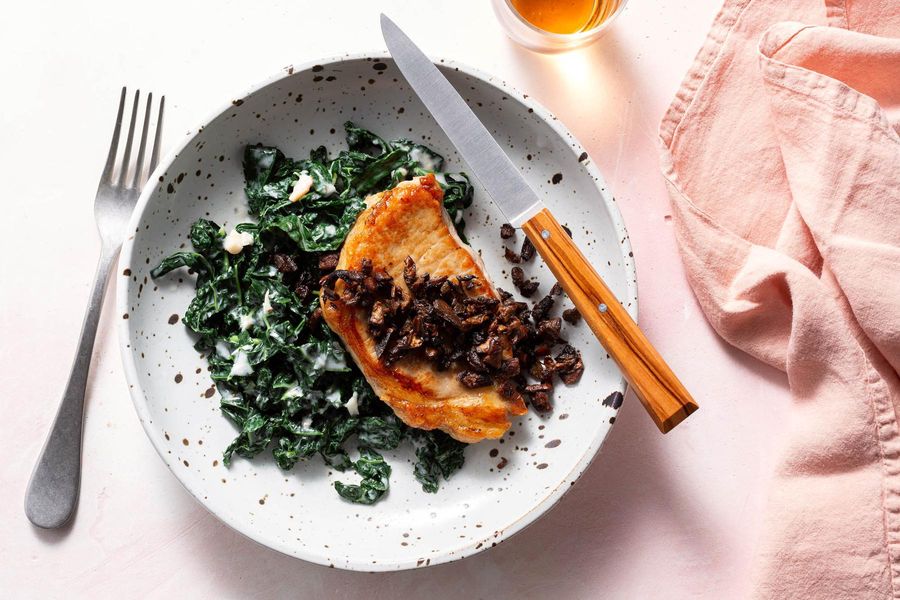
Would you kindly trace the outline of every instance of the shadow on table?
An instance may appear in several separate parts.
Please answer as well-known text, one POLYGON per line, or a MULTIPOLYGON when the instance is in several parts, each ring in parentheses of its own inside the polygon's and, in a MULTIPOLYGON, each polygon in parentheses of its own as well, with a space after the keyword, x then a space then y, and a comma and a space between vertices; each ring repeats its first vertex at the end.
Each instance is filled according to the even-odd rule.
MULTIPOLYGON (((536 53, 508 41, 508 52, 516 65, 515 74, 519 90, 534 97, 566 124, 579 124, 580 135, 585 136, 580 141, 589 149, 595 140, 618 141, 628 133, 623 128, 623 121, 630 117, 632 99, 648 97, 648 88, 653 87, 652 73, 635 70, 639 63, 640 49, 626 47, 617 30, 613 29, 603 38, 591 46, 565 53, 548 55, 536 53)), ((657 121, 646 124, 655 144, 657 121)))
POLYGON ((31 524, 31 530, 36 538, 38 538, 43 544, 52 546, 64 542, 71 532, 73 528, 74 521, 77 516, 77 514, 62 527, 54 529, 44 529, 31 524))
MULTIPOLYGON (((98 373, 97 357, 104 355, 107 351, 106 343, 107 337, 104 333, 110 328, 114 328, 115 324, 109 307, 113 305, 116 293, 117 283, 117 277, 111 277, 105 293, 103 302, 108 309, 101 314, 93 353, 92 364, 89 370, 85 389, 84 410, 84 419, 88 419, 88 413, 97 401, 95 392, 98 373)), ((34 536, 46 545, 55 545, 64 541, 72 532, 78 516, 81 498, 79 498, 72 514, 69 519, 63 526, 53 529, 44 529, 34 525, 30 525, 34 536)), ((37 463, 44 446, 39 446, 39 451, 30 459, 32 465, 37 463)), ((23 499, 32 475, 31 472, 22 484, 23 499)), ((42 435, 48 435, 52 426, 53 420, 51 419, 42 435)), ((65 379, 60 379, 60 390, 64 389, 65 379)), ((54 419, 59 406, 54 406, 53 413, 54 419)))
POLYGON ((217 573, 219 584, 237 597, 251 597, 278 581, 278 589, 314 590, 321 587, 327 597, 350 597, 367 589, 372 597, 444 597, 452 591, 454 597, 539 597, 552 593, 560 597, 582 597, 587 591, 584 586, 590 582, 613 581, 622 574, 623 558, 643 552, 634 544, 635 532, 647 527, 658 527, 695 544, 691 558, 707 564, 716 562, 710 554, 718 544, 709 539, 708 517, 677 476, 678 462, 691 460, 689 456, 665 458, 667 441, 644 414, 637 399, 629 393, 617 424, 592 466, 552 511, 528 528, 487 552, 453 563, 401 573, 355 573, 325 568, 293 559, 264 548, 221 525, 216 535, 189 538, 200 546, 196 553, 211 562, 209 571, 217 573))
MULTIPOLYGON (((715 569, 728 542, 711 513, 692 492, 693 483, 681 478, 695 458, 690 455, 691 437, 685 425, 666 436, 660 435, 634 396, 628 394, 618 421, 595 461, 557 506, 536 523, 489 551, 457 562, 414 571, 370 574, 333 570, 299 561, 260 546, 221 525, 215 536, 191 538, 199 545, 198 554, 207 557, 223 588, 238 597, 250 597, 272 588, 272 581, 279 581, 279 588, 331 597, 352 597, 365 593, 371 598, 390 597, 587 597, 598 592, 597 581, 613 587, 616 581, 630 577, 629 560, 652 558, 700 569, 715 569), (690 556, 674 556, 667 547, 639 545, 655 537, 685 540, 679 547, 690 548, 690 556)), ((543 91, 541 99, 564 119, 586 109, 582 103, 593 100, 600 111, 604 95, 635 97, 648 82, 639 80, 613 31, 596 45, 567 56, 541 56, 513 46, 524 87, 543 91)), ((774 371, 728 347, 724 352, 769 379, 779 376, 774 371)), ((664 582, 647 582, 659 591, 664 582)), ((689 423, 703 419, 703 409, 689 423)), ((600 132, 608 140, 612 132, 600 132)), ((704 427, 716 426, 708 419, 704 427)))
MULTIPOLYGON (((706 506, 710 496, 697 494, 696 463, 700 458, 691 454, 693 436, 721 425, 718 421, 736 409, 723 398, 698 398, 703 409, 665 437, 658 432, 634 395, 629 393, 617 417, 618 421, 592 465, 555 507, 531 526, 489 550, 460 561, 417 570, 394 573, 359 573, 326 568, 294 559, 258 545, 218 522, 211 535, 185 537, 185 542, 197 545, 196 553, 209 561, 209 573, 216 573, 217 587, 236 597, 255 597, 267 590, 296 590, 328 597, 408 598, 553 598, 595 597, 603 589, 615 589, 623 583, 634 589, 634 579, 653 572, 652 564, 667 563, 662 571, 670 573, 684 567, 729 577, 722 570, 735 534, 724 526, 715 506, 706 506)), ((720 341, 722 354, 771 383, 782 384, 784 375, 720 341)), ((658 594, 665 582, 646 581, 644 587, 658 594)), ((728 486, 728 473, 708 473, 710 477, 722 477, 721 486, 728 486)))

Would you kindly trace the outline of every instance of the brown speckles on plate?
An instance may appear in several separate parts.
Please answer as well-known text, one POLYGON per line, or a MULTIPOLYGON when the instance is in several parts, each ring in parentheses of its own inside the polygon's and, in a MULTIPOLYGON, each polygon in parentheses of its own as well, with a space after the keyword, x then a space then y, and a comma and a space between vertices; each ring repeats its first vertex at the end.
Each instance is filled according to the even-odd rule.
POLYGON ((603 405, 611 407, 614 409, 618 409, 622 405, 624 397, 621 391, 614 391, 607 396, 602 402, 603 405))
POLYGON ((183 375, 181 373, 177 373, 174 377, 174 380, 176 384, 179 383, 181 383, 183 379, 183 375))
MULTIPOLYGON (((239 457, 227 471, 220 456, 236 432, 223 412, 204 357, 192 348, 192 335, 182 325, 196 282, 187 269, 148 283, 143 278, 161 258, 176 250, 189 250, 188 229, 195 218, 204 217, 230 228, 247 218, 238 142, 278 142, 297 159, 321 143, 333 154, 345 147, 340 124, 350 119, 383 135, 400 136, 432 146, 446 158, 448 172, 466 171, 464 164, 387 57, 353 57, 280 72, 281 77, 236 100, 204 128, 192 128, 193 136, 160 171, 164 176, 147 191, 151 194, 122 253, 119 315, 130 315, 119 323, 127 334, 126 367, 139 415, 163 457, 190 492, 224 519, 259 541, 299 557, 334 567, 381 571, 446 562, 484 550, 531 521, 568 489, 604 436, 615 410, 600 405, 605 393, 622 388, 618 373, 585 327, 567 329, 567 339, 596 358, 582 383, 560 391, 554 415, 529 414, 513 423, 514 433, 466 451, 468 471, 443 483, 439 494, 425 494, 410 473, 415 454, 392 456, 391 494, 375 507, 350 507, 335 496, 332 481, 357 482, 351 475, 324 471, 312 461, 285 474, 275 467, 268 452, 251 462, 239 457), (264 495, 279 500, 257 504, 264 495), (348 519, 331 519, 346 510, 348 519), (503 532, 490 538, 484 532, 503 532)), ((498 89, 451 63, 444 70, 483 118, 489 129, 536 189, 561 193, 544 195, 560 222, 574 224, 586 253, 603 272, 626 306, 633 305, 633 264, 624 230, 593 159, 542 108, 531 108, 512 90, 498 89), (554 173, 563 178, 552 186, 554 173)), ((475 180, 474 202, 466 212, 467 236, 482 255, 489 271, 510 270, 497 250, 497 230, 502 219, 475 180)), ((543 290, 553 285, 549 270, 538 258, 521 266, 527 277, 540 280, 543 290)), ((568 305, 558 302, 557 315, 568 305)))
POLYGON ((540 470, 546 469, 549 466, 548 463, 541 463, 536 465, 536 468, 540 470))
POLYGON ((176 324, 179 320, 179 315, 177 314, 172 314, 168 319, 168 325, 172 325, 176 324))

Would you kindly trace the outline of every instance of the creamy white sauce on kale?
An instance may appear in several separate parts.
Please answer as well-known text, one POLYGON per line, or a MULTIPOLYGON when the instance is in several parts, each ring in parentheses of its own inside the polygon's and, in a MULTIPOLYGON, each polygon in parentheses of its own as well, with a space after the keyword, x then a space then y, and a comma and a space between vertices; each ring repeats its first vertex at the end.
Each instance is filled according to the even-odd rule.
POLYGON ((423 431, 407 427, 377 398, 336 337, 315 313, 318 306, 319 256, 339 249, 361 210, 366 196, 394 187, 398 182, 434 171, 445 194, 444 203, 461 236, 464 227, 463 210, 471 204, 472 190, 466 176, 441 173, 443 158, 428 148, 405 140, 387 141, 348 122, 345 126, 348 148, 329 158, 325 147, 314 148, 307 159, 292 160, 276 148, 259 145, 246 147, 243 165, 249 211, 257 222, 239 224, 228 234, 215 223, 202 218, 191 226, 190 237, 194 250, 174 253, 151 271, 155 279, 179 267, 191 268, 197 275, 195 295, 182 321, 195 335, 197 350, 206 354, 211 375, 221 395, 221 411, 237 426, 237 436, 223 453, 226 466, 235 455, 250 459, 269 448, 281 469, 290 469, 298 462, 318 455, 335 471, 355 471, 360 483, 334 482, 337 493, 353 503, 374 504, 388 491, 391 468, 378 451, 391 450, 408 441, 416 448, 415 475, 427 492, 437 492, 440 483, 463 465, 465 445, 438 431, 423 431), (275 268, 275 255, 291 257, 290 267, 275 268), (358 456, 354 461, 349 449, 354 443, 358 456))

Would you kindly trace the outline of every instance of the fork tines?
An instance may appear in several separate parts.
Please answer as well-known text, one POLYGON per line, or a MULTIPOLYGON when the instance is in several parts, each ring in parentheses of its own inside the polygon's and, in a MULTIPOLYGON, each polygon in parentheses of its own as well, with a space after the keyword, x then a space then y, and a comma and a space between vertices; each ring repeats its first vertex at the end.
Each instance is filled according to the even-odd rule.
MULTIPOLYGON (((152 112, 153 93, 147 94, 137 158, 134 164, 130 163, 140 99, 140 90, 135 91, 124 152, 118 171, 118 180, 113 179, 126 100, 127 89, 123 87, 121 93, 114 131, 105 167, 101 179, 101 184, 105 184, 123 189, 140 189, 145 181, 144 174, 144 163, 152 112), (131 170, 131 178, 128 182, 128 175, 131 170)), ((158 163, 165 101, 165 96, 160 97, 154 136, 147 173, 152 173, 158 163)))

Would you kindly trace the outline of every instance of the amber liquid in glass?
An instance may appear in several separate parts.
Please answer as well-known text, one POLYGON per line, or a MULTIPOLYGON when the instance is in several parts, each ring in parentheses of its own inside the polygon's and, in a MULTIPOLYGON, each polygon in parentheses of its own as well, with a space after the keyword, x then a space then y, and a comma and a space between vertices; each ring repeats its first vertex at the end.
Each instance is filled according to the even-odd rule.
POLYGON ((621 0, 510 0, 511 4, 522 18, 536 27, 548 32, 560 34, 570 34, 589 30, 599 25, 615 12, 621 0))

